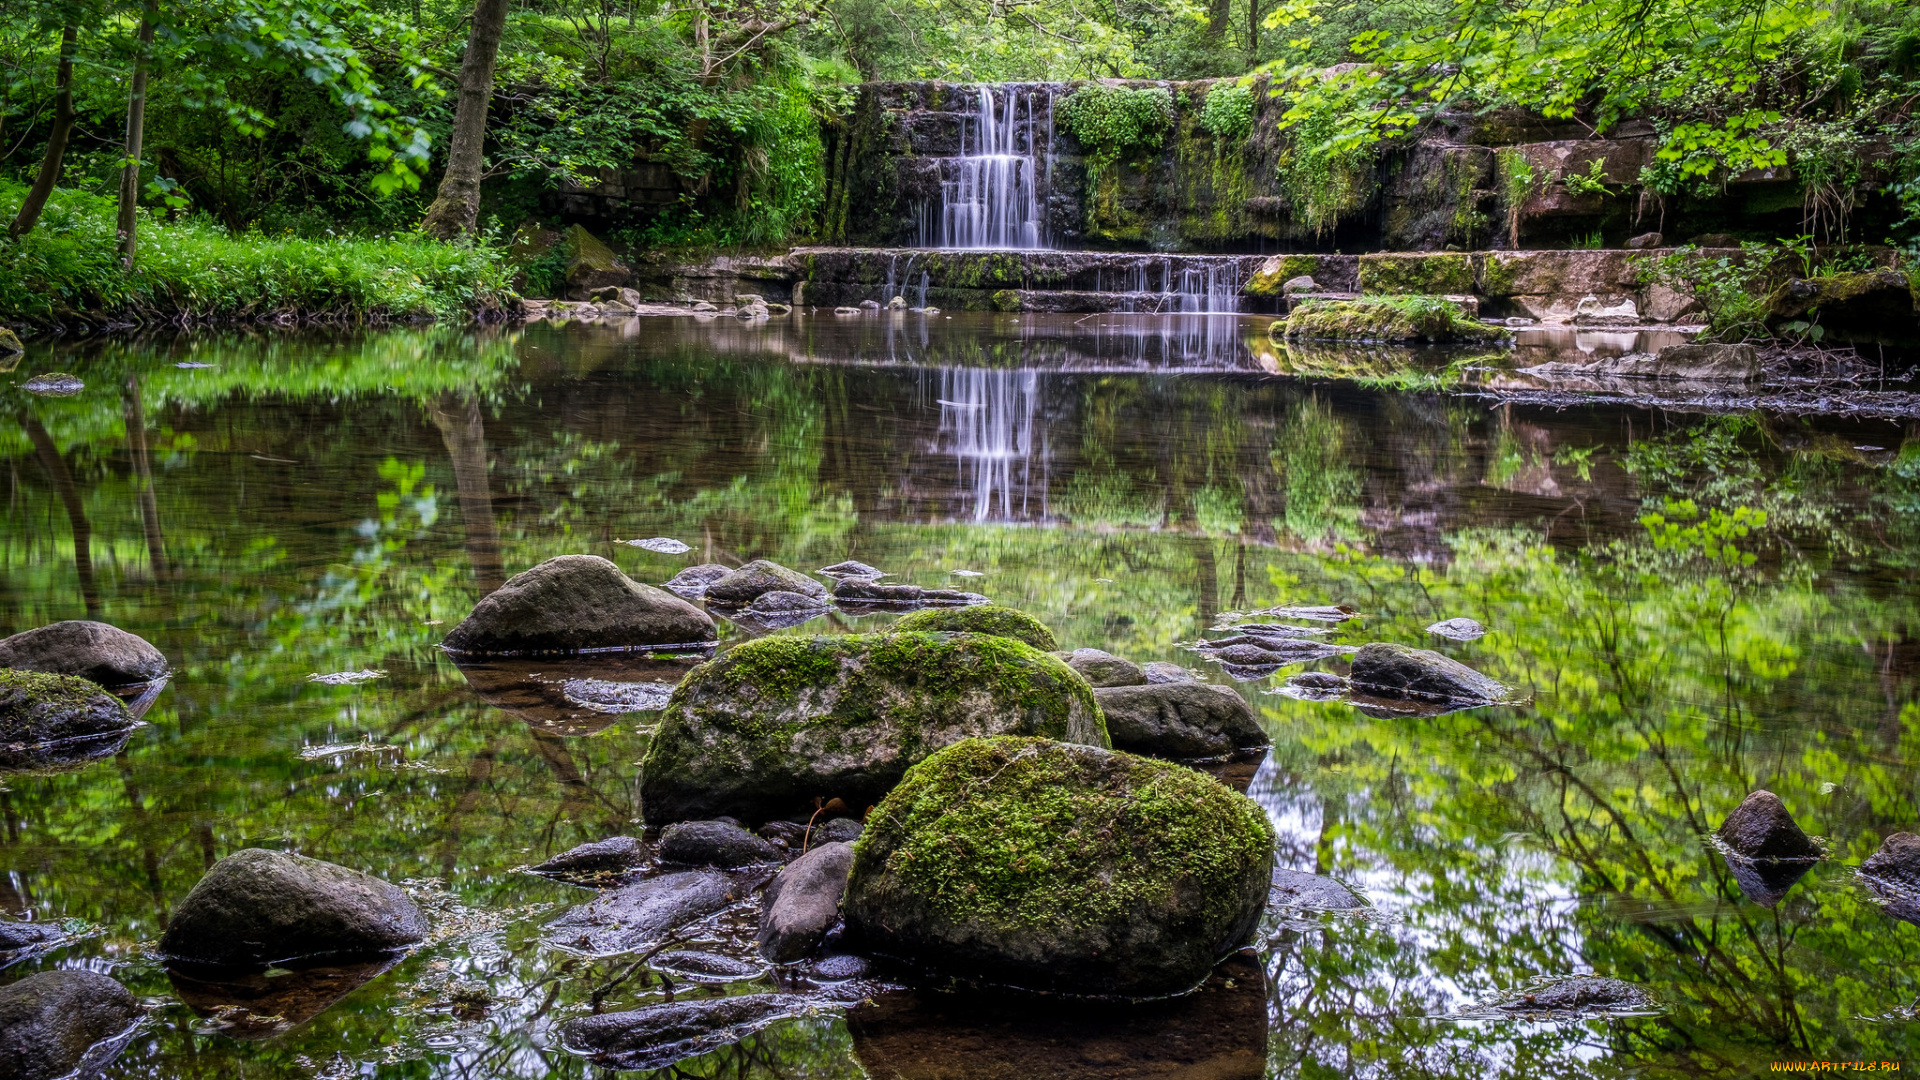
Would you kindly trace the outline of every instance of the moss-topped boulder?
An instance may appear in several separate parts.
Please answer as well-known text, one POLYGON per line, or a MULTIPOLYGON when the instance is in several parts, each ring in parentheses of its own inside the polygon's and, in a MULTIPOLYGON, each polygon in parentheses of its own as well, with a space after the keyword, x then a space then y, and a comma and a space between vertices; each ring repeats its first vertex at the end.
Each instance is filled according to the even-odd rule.
POLYGON ((907 615, 894 625, 895 631, 966 632, 990 634, 1019 640, 1042 651, 1051 652, 1059 647, 1051 630, 1036 618, 1018 609, 989 604, 959 608, 927 609, 907 615))
POLYGON ((1484 324, 1469 316, 1462 303, 1445 296, 1394 296, 1390 297, 1365 297, 1348 301, 1312 300, 1297 305, 1284 320, 1273 323, 1272 337, 1294 340, 1321 340, 1375 342, 1480 343, 1510 340, 1512 334, 1507 329, 1484 324))
POLYGON ((509 579, 501 588, 483 598, 442 643, 449 652, 479 655, 513 655, 578 652, 582 650, 686 645, 711 642, 717 636, 710 616, 677 596, 630 579, 610 560, 590 555, 567 555, 550 559, 509 579))
POLYGON ((942 747, 979 735, 1020 734, 1109 746, 1103 719, 1086 682, 1057 659, 1016 640, 989 634, 903 632, 880 635, 844 635, 807 639, 780 637, 750 641, 695 669, 674 693, 641 767, 642 811, 649 824, 729 815, 756 822, 812 806, 815 798, 842 798, 849 806, 864 807, 884 796, 910 767, 942 747))
POLYGON ((968 982, 1071 994, 1147 998, 1183 993, 1200 983, 1218 961, 1247 942, 1264 910, 1273 864, 1273 833, 1259 805, 1200 772, 1134 755, 1034 738, 1000 737, 962 741, 920 762, 871 814, 856 850, 844 908, 849 930, 871 951, 968 982))
POLYGON ((93 683, 75 676, 0 668, 0 745, 17 744, 23 747, 116 734, 132 729, 137 722, 120 699, 93 683))
POLYGON ((1267 297, 1281 295, 1287 282, 1300 277, 1312 277, 1320 267, 1321 256, 1308 254, 1273 255, 1266 259, 1249 279, 1243 290, 1246 295, 1267 297))
POLYGON ((567 257, 565 271, 566 293, 573 299, 586 300, 595 290, 609 286, 626 286, 632 278, 631 272, 617 257, 610 247, 579 225, 575 225, 564 234, 563 244, 567 257))

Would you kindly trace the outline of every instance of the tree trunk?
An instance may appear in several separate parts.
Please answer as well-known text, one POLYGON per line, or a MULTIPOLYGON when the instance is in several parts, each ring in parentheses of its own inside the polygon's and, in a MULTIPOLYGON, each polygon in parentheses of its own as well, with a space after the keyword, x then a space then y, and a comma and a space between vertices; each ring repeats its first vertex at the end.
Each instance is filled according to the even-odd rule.
POLYGON ((118 228, 124 269, 132 269, 137 249, 137 213, 146 98, 150 60, 149 53, 155 30, 154 22, 156 14, 153 2, 144 6, 129 97, 124 147, 126 160, 123 165, 119 195, 118 228))
POLYGON ((47 147, 34 182, 9 229, 10 235, 16 237, 26 234, 35 226, 60 176, 64 154, 75 120, 75 114, 71 89, 73 64, 72 59, 77 47, 77 27, 70 23, 63 30, 56 79, 55 116, 47 147))
POLYGON ((477 588, 482 596, 496 590, 505 582, 498 531, 490 492, 484 422, 476 397, 451 391, 435 398, 429 406, 430 417, 440 432, 450 458, 458 490, 465 535, 465 542, 477 588))
POLYGON ((508 0, 476 0, 469 40, 461 69, 458 101, 446 169, 433 204, 429 207, 422 225, 424 230, 445 240, 473 232, 477 227, 487 115, 493 90, 494 72, 508 7, 508 0))

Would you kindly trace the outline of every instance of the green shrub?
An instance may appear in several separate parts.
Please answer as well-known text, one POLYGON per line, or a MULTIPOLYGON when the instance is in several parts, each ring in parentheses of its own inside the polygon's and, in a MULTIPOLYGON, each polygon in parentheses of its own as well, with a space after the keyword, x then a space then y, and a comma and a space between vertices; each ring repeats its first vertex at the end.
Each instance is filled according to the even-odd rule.
POLYGON ((1139 89, 1093 84, 1081 87, 1061 103, 1058 116, 1061 124, 1087 148, 1089 164, 1100 169, 1130 155, 1144 158, 1162 147, 1174 121, 1174 106, 1171 92, 1159 87, 1139 89))
POLYGON ((1200 126, 1217 138, 1224 140, 1242 139, 1251 131, 1254 112, 1253 90, 1250 86, 1235 84, 1216 84, 1206 96, 1199 118, 1200 126))
POLYGON ((1740 256, 1725 255, 1709 259, 1693 246, 1685 246, 1658 258, 1636 259, 1637 275, 1642 284, 1657 283, 1696 298, 1709 317, 1708 338, 1720 341, 1738 341, 1769 336, 1766 326, 1771 292, 1769 268, 1778 253, 1764 244, 1748 243, 1740 256))

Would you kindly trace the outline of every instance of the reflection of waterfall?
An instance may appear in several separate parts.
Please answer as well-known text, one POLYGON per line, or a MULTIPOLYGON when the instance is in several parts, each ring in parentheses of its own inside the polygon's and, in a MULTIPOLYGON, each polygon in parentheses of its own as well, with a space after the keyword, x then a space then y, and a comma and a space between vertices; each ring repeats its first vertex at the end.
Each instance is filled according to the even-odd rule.
POLYGON ((1034 422, 1039 396, 1039 376, 1033 370, 1002 370, 975 368, 947 368, 940 370, 940 442, 955 456, 961 489, 971 491, 974 521, 1023 517, 1028 515, 1029 471, 1034 449, 1034 422))
POLYGON ((920 245, 953 248, 1043 248, 1049 246, 1043 219, 1041 155, 1052 141, 1052 97, 1050 88, 1000 87, 1001 100, 996 103, 994 87, 978 87, 978 108, 970 123, 963 118, 959 156, 945 162, 937 221, 922 217, 920 245))

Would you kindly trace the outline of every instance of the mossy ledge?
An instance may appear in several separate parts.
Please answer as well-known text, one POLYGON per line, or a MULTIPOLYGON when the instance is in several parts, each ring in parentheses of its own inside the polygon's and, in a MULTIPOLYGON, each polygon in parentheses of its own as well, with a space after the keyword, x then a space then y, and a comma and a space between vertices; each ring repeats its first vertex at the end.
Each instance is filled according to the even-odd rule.
POLYGON ((1512 333, 1504 328, 1491 326, 1464 316, 1456 305, 1441 297, 1409 296, 1368 297, 1347 301, 1311 300, 1298 305, 1284 320, 1276 321, 1270 330, 1273 337, 1294 340, 1321 340, 1365 342, 1481 343, 1510 341, 1512 333))
POLYGON ((1198 983, 1219 959, 1244 943, 1263 910, 1273 859, 1273 833, 1259 805, 1203 774, 1171 763, 1036 738, 1000 737, 968 740, 948 747, 917 765, 871 814, 857 844, 845 905, 849 928, 872 950, 966 981, 1072 994, 1150 997, 1183 992, 1198 983))
POLYGON ((967 632, 988 634, 1019 640, 1043 652, 1053 652, 1059 647, 1054 634, 1048 627, 1030 614, 1013 608, 987 604, 954 609, 930 608, 908 615, 894 624, 894 631, 967 632))

